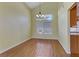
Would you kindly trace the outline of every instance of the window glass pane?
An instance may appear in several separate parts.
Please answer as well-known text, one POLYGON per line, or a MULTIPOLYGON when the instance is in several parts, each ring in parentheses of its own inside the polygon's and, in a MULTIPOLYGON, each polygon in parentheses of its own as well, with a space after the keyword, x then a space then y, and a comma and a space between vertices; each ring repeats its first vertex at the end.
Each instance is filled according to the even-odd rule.
POLYGON ((53 20, 52 19, 52 15, 46 15, 46 19, 49 21, 53 20))
POLYGON ((51 25, 52 21, 52 15, 45 15, 45 18, 39 19, 38 17, 36 20, 36 29, 37 33, 42 34, 52 34, 52 29, 51 25))

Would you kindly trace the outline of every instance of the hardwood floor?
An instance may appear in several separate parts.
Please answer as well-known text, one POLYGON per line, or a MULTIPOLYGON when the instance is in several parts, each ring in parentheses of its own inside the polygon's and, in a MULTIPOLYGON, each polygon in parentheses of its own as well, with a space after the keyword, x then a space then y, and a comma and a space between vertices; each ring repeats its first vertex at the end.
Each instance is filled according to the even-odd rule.
POLYGON ((2 57, 57 57, 55 56, 59 57, 63 57, 67 56, 67 55, 64 50, 60 44, 57 40, 49 40, 45 39, 47 40, 41 39, 32 39, 30 40, 29 40, 25 42, 22 44, 20 44, 20 45, 13 48, 1 54, 0 55, 2 57))

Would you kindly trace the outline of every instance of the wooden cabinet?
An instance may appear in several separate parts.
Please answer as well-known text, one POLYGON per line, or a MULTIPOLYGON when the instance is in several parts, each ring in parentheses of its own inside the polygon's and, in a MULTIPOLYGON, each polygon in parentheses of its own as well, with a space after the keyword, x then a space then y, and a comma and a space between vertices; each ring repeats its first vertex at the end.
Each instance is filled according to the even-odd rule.
POLYGON ((77 5, 75 3, 75 6, 70 9, 70 27, 75 26, 76 25, 77 17, 77 5))
MULTIPOLYGON (((74 35, 70 35, 70 46, 71 52, 71 56, 79 56, 79 32, 76 31, 72 33, 77 33, 76 35, 72 34, 74 35)), ((76 30, 78 28, 77 24, 78 26, 77 22, 79 21, 79 3, 76 3, 71 7, 70 12, 70 27, 74 27, 75 25, 76 30)))
POLYGON ((71 40, 70 39, 71 46, 71 55, 74 56, 79 56, 79 35, 72 35, 70 36, 71 40))

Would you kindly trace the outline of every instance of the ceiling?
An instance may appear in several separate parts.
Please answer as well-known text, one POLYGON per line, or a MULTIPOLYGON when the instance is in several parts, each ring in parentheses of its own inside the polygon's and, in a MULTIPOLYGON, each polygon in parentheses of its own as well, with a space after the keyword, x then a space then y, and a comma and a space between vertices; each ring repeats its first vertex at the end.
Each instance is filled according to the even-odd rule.
POLYGON ((27 2, 24 4, 26 4, 32 9, 40 5, 42 2, 27 2))
POLYGON ((25 2, 25 3, 29 8, 33 9, 37 7, 42 4, 47 4, 45 3, 50 4, 53 6, 54 6, 58 7, 59 5, 58 4, 60 3, 56 2, 25 2))

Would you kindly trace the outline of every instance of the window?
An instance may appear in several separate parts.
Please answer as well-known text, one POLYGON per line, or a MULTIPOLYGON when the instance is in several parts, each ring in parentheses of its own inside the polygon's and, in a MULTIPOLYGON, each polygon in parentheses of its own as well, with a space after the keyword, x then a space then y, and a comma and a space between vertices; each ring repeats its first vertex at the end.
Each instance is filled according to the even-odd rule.
MULTIPOLYGON (((40 17, 36 17, 36 30, 38 34, 52 34, 52 25, 51 27, 52 23, 52 17, 53 19, 52 15, 44 15, 44 17, 38 18, 40 17)), ((37 14, 36 16, 38 16, 37 14)))

